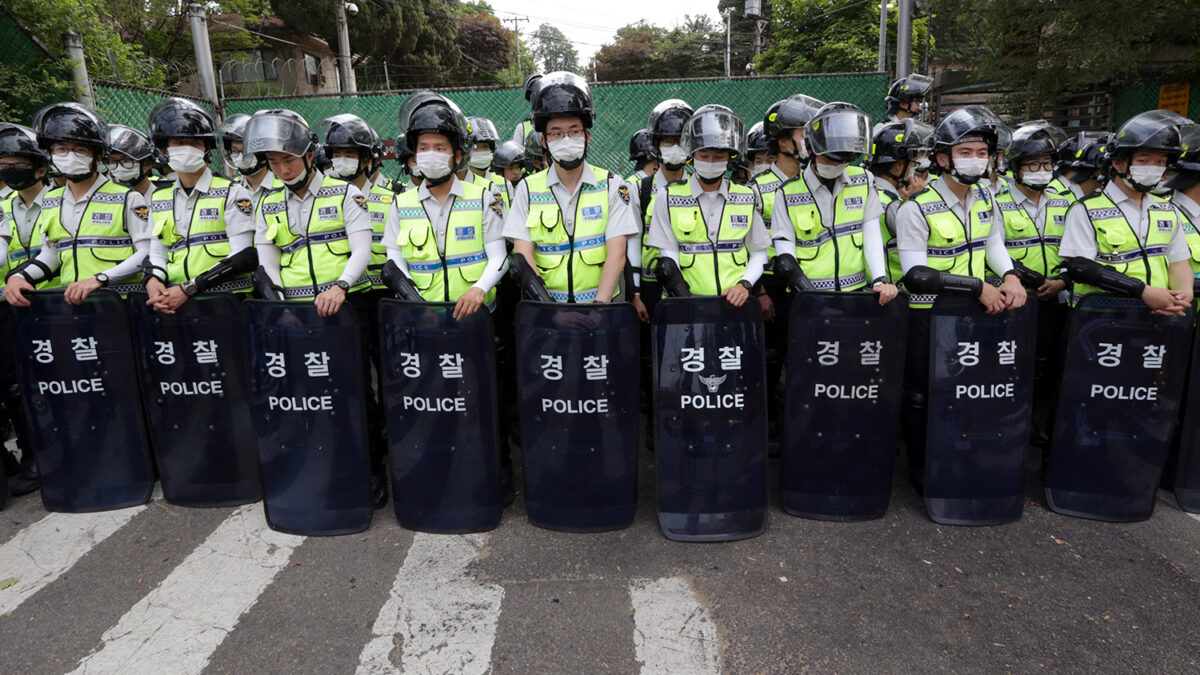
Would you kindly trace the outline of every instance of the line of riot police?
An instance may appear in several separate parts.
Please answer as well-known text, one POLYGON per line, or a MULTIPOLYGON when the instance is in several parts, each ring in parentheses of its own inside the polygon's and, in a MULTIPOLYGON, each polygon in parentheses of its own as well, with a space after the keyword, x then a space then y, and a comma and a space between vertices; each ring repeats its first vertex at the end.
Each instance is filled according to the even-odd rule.
POLYGON ((1181 416, 1193 348, 1192 281, 1200 267, 1200 163, 1194 159, 1200 126, 1164 110, 1135 116, 1113 135, 1068 135, 1042 120, 1009 127, 985 107, 960 107, 931 128, 915 120, 932 81, 914 74, 890 88, 888 118, 874 127, 861 109, 799 94, 773 104, 750 130, 728 107, 663 100, 629 144, 637 172, 626 180, 586 161, 596 114, 587 82, 563 71, 527 80, 531 116, 503 143, 490 119, 467 116, 445 95, 420 91, 403 101, 393 152, 405 182, 383 178, 384 142, 355 114, 338 114, 313 126, 289 109, 230 116, 220 127, 204 109, 177 98, 154 107, 146 135, 73 103, 48 106, 27 127, 0 127, 0 175, 14 191, 1 202, 7 269, 3 402, 17 429, 23 459, 13 492, 40 490, 47 510, 92 511, 144 503, 158 480, 168 501, 195 507, 263 501, 271 527, 307 535, 363 531, 390 494, 403 526, 438 533, 494 529, 515 492, 510 448, 519 447, 526 513, 533 524, 572 532, 626 528, 636 513, 639 446, 654 449, 657 517, 665 536, 686 542, 754 537, 766 528, 769 456, 779 455, 779 502, 789 514, 836 521, 880 517, 888 508, 898 447, 933 521, 976 525, 1012 522, 1023 512, 1028 445, 1042 447, 1046 502, 1053 511, 1110 521, 1147 518, 1165 466, 1183 508, 1200 509, 1195 423, 1181 416), (209 168, 217 152, 240 176, 226 179, 209 168), (172 180, 150 180, 152 168, 165 163, 172 180))

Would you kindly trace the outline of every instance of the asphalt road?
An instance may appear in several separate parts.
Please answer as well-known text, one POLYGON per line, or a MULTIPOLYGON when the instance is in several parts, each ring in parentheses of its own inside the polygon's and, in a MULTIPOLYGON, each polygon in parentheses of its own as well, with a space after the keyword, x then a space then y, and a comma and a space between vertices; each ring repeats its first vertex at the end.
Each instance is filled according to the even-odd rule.
POLYGON ((433 536, 401 529, 389 507, 376 512, 369 531, 337 538, 300 538, 267 531, 260 506, 203 510, 173 506, 161 500, 119 514, 48 515, 36 495, 11 499, 0 518, 0 671, 28 673, 99 672, 455 672, 542 673, 587 672, 858 672, 1135 671, 1197 672, 1200 650, 1200 521, 1179 510, 1164 492, 1150 521, 1114 525, 1056 515, 1045 508, 1031 455, 1024 516, 1017 524, 979 528, 940 526, 931 522, 897 464, 891 508, 882 519, 857 523, 821 522, 786 516, 773 500, 768 531, 756 539, 721 544, 681 544, 661 536, 653 512, 652 455, 644 455, 638 516, 632 526, 619 532, 584 535, 546 531, 527 524, 520 495, 497 530, 485 535, 433 536))

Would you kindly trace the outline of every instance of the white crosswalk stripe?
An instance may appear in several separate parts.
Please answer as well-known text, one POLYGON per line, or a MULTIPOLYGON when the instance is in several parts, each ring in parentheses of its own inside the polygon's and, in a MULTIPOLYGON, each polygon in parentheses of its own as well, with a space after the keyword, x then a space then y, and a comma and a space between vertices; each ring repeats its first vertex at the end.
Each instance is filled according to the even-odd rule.
POLYGON ((0 548, 0 615, 11 612, 40 590, 57 579, 72 567, 89 551, 127 523, 136 515, 144 510, 144 505, 119 510, 84 514, 52 513, 20 531, 0 548))
POLYGON ((174 569, 161 584, 145 596, 102 636, 102 645, 79 663, 76 673, 200 673, 207 664, 212 654, 260 595, 288 563, 294 550, 305 538, 273 531, 266 524, 262 503, 239 507, 174 569))
POLYGON ((504 593, 503 587, 477 582, 468 571, 487 541, 487 535, 443 536, 417 533, 396 578, 389 598, 380 611, 372 629, 373 639, 363 648, 357 672, 374 674, 406 672, 471 674, 488 672, 504 593), (397 635, 403 642, 398 658, 393 657, 397 635))
POLYGON ((699 601, 689 583, 682 578, 634 579, 629 586, 635 621, 634 642, 636 659, 642 664, 641 671, 644 675, 683 673, 691 675, 704 675, 720 673, 720 658, 717 631, 708 611, 699 601))

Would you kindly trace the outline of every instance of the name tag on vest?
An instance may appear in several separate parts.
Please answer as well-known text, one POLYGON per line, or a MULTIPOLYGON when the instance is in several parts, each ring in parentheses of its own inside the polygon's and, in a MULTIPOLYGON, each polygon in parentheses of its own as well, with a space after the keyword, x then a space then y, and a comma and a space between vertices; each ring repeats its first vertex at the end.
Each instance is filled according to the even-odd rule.
POLYGON ((978 217, 981 222, 986 221, 990 221, 992 214, 991 208, 986 210, 980 211, 978 213, 978 217))
POLYGON ((848 211, 855 210, 862 210, 864 206, 863 198, 855 196, 853 197, 845 197, 843 200, 844 209, 848 211))
POLYGON ((338 213, 338 208, 335 206, 330 206, 328 207, 322 207, 318 208, 318 220, 333 220, 337 219, 338 213))
POLYGON ((201 221, 219 221, 219 208, 199 208, 198 219, 201 221))
POLYGON ((743 215, 730 215, 730 226, 733 228, 744 229, 749 227, 749 216, 743 215))
POLYGON ((1160 219, 1156 220, 1157 231, 1160 233, 1170 233, 1172 230, 1174 224, 1174 220, 1160 219))
POLYGON ((384 222, 386 214, 382 212, 376 211, 370 211, 370 219, 372 223, 380 222, 384 222))
POLYGON ((472 225, 465 227, 458 227, 454 228, 455 236, 457 240, 468 241, 474 239, 475 229, 472 225))
POLYGON ((1063 224, 1066 215, 1056 214, 1053 217, 1053 222, 1057 225, 1063 224))
POLYGON ((602 216, 602 208, 599 206, 592 206, 590 207, 585 207, 581 209, 581 214, 584 220, 599 220, 602 216))
POLYGON ((92 216, 91 221, 93 225, 110 225, 113 221, 113 213, 93 213, 92 216))

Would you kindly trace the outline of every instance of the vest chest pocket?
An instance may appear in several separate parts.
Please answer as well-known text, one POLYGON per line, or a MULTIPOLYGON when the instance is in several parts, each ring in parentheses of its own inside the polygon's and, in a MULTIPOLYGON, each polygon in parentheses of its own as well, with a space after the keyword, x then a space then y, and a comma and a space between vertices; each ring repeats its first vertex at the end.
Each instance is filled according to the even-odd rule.
POLYGON ((1186 239, 1191 255, 1192 261, 1200 263, 1200 233, 1198 233, 1193 230, 1187 234, 1186 239))
POLYGON ((582 241, 578 239, 576 241, 577 245, 587 246, 582 248, 578 251, 579 258, 586 264, 594 266, 604 265, 607 257, 606 252, 605 238, 604 234, 600 234, 591 236, 582 241))

